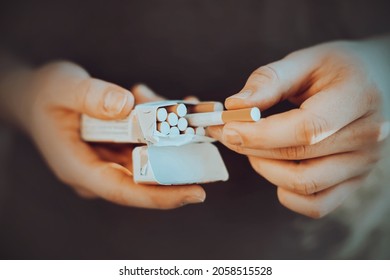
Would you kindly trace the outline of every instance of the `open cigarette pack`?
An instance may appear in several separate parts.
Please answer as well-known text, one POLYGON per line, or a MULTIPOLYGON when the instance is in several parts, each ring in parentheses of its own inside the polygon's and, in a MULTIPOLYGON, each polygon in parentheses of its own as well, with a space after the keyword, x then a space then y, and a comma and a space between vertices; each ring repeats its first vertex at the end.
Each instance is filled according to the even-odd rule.
MULTIPOLYGON (((201 103, 190 102, 178 100, 145 103, 137 105, 127 118, 119 121, 111 121, 99 120, 83 114, 81 120, 81 136, 83 140, 93 142, 130 143, 144 144, 134 148, 132 156, 134 181, 138 183, 150 184, 173 185, 214 182, 228 180, 228 173, 221 156, 216 146, 212 144, 214 139, 206 136, 204 126, 196 126, 189 124, 191 113, 196 107, 198 112, 202 112, 201 103)), ((223 111, 222 104, 214 102, 205 103, 205 106, 221 105, 204 111, 223 111)))

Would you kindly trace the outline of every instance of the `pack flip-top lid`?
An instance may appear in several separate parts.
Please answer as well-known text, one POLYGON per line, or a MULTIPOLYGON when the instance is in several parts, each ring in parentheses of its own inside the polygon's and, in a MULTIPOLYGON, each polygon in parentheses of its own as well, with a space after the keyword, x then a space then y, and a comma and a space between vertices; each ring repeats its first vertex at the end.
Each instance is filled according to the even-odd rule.
POLYGON ((135 182, 168 185, 190 184, 197 183, 205 183, 217 181, 227 181, 229 176, 226 167, 216 146, 210 143, 194 143, 175 147, 169 146, 143 146, 135 148, 133 152, 133 173, 135 182))

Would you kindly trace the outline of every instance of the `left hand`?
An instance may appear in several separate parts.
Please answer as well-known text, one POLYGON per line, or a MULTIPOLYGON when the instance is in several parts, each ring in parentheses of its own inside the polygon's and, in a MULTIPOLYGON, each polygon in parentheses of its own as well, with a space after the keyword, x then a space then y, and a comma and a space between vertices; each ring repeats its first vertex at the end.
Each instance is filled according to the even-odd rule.
POLYGON ((144 86, 135 86, 131 92, 117 85, 99 79, 93 78, 80 66, 71 62, 53 62, 33 70, 23 79, 24 83, 23 90, 15 91, 13 98, 18 97, 11 112, 17 122, 33 140, 51 169, 60 180, 69 186, 82 197, 91 198, 98 197, 120 205, 156 209, 170 209, 180 207, 187 204, 200 203, 205 200, 205 193, 202 187, 198 185, 168 186, 164 187, 140 184, 135 183, 132 176, 132 153, 133 145, 109 145, 84 142, 80 136, 80 114, 85 114, 103 120, 119 120, 129 116, 134 104, 154 101, 163 99, 144 86))
POLYGON ((208 133, 232 150, 249 156, 250 163, 257 172, 278 187, 278 198, 283 205, 292 210, 317 219, 329 213, 341 204, 343 200, 362 184, 380 157, 381 141, 389 134, 389 125, 384 119, 382 108, 383 87, 371 69, 377 65, 370 65, 365 55, 371 51, 359 43, 343 42, 336 42, 321 45, 295 52, 281 60, 259 68, 252 74, 241 92, 226 99, 225 106, 229 109, 235 109, 256 106, 264 110, 285 99, 295 103, 299 108, 262 119, 256 123, 229 123, 222 127, 208 127, 208 133))

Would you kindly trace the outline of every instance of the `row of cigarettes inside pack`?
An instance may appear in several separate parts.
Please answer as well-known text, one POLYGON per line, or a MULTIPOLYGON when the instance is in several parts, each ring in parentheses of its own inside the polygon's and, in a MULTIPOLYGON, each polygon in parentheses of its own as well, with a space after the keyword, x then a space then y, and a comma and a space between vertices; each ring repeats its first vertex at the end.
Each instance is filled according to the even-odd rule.
POLYGON ((110 121, 104 120, 99 120, 83 114, 81 121, 81 136, 85 141, 100 142, 139 143, 155 143, 159 142, 162 145, 178 144, 176 138, 186 135, 186 139, 197 141, 207 140, 205 127, 219 125, 234 121, 245 122, 257 122, 260 118, 260 112, 257 107, 234 110, 224 110, 222 103, 218 102, 205 102, 193 103, 179 100, 177 101, 168 100, 166 101, 152 102, 137 105, 131 113, 126 119, 110 121), (196 138, 187 138, 192 135, 196 138))
POLYGON ((187 107, 184 103, 181 103, 157 109, 156 116, 157 125, 156 126, 157 131, 158 131, 164 135, 171 135, 173 136, 181 134, 195 134, 201 136, 205 136, 206 134, 205 128, 202 126, 195 126, 189 125, 188 119, 192 113, 198 113, 219 111, 223 111, 223 105, 218 102, 206 102, 196 105, 191 105, 187 107))
POLYGON ((216 102, 202 102, 197 104, 191 105, 180 103, 174 105, 158 108, 156 114, 156 130, 165 135, 169 135, 174 136, 182 134, 193 134, 201 136, 205 136, 206 134, 205 127, 210 126, 223 124, 230 121, 249 121, 251 122, 260 120, 260 112, 258 108, 252 108, 237 110, 223 111, 223 107, 222 103, 216 102))
POLYGON ((132 152, 133 168, 133 178, 136 183, 168 185, 176 185, 198 183, 205 183, 228 179, 228 172, 221 156, 216 146, 212 144, 215 139, 207 136, 205 128, 210 126, 219 125, 234 121, 243 122, 257 122, 260 118, 260 112, 258 108, 249 108, 234 110, 224 110, 222 103, 216 102, 201 102, 197 103, 180 100, 168 100, 141 104, 137 105, 127 118, 120 120, 100 120, 83 114, 81 118, 81 139, 90 142, 130 143, 147 145, 137 145, 132 152))

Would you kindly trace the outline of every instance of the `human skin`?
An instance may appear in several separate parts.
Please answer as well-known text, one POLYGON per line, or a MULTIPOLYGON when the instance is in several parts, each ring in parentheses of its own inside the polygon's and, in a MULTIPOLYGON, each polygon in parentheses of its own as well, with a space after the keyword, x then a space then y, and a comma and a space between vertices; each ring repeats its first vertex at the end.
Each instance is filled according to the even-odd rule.
POLYGON ((252 73, 241 91, 225 100, 226 109, 236 109, 256 106, 265 110, 286 99, 298 106, 298 108, 264 118, 256 123, 229 123, 222 126, 208 128, 209 134, 219 140, 229 148, 241 154, 247 155, 254 170, 276 186, 278 199, 284 206, 294 211, 313 218, 320 218, 334 210, 353 192, 364 184, 365 179, 381 157, 381 147, 389 133, 389 123, 385 120, 388 109, 388 95, 390 95, 390 36, 357 42, 342 41, 323 44, 294 52, 280 60, 259 68, 252 73))
POLYGON ((168 209, 179 207, 191 203, 199 203, 205 201, 205 192, 199 185, 173 186, 156 186, 137 184, 133 181, 131 172, 132 168, 131 156, 133 145, 117 145, 87 144, 80 137, 80 114, 84 113, 96 118, 108 120, 121 119, 127 117, 135 104, 162 99, 144 85, 139 85, 133 88, 131 92, 114 84, 93 78, 82 68, 74 63, 66 62, 55 62, 33 69, 22 64, 11 62, 7 68, 0 71, 0 114, 2 118, 24 130, 32 139, 50 167, 61 181, 70 186, 80 195, 86 198, 94 198, 99 197, 121 205, 147 208, 168 209))

